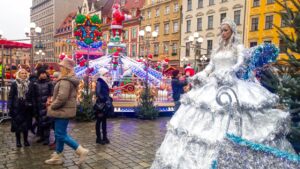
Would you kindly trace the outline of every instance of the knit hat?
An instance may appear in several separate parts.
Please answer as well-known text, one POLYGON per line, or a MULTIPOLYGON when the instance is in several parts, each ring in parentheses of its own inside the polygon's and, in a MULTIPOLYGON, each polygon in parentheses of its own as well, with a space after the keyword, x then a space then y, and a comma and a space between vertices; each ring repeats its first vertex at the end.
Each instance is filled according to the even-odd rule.
POLYGON ((75 65, 75 62, 71 59, 67 57, 66 57, 58 64, 61 66, 71 70, 74 69, 75 65))
POLYGON ((46 73, 48 75, 47 71, 48 67, 48 65, 44 64, 42 66, 41 64, 38 68, 37 66, 37 76, 38 78, 41 74, 46 73))
POLYGON ((99 74, 100 76, 104 76, 105 74, 109 72, 107 69, 102 67, 102 68, 99 69, 99 74))

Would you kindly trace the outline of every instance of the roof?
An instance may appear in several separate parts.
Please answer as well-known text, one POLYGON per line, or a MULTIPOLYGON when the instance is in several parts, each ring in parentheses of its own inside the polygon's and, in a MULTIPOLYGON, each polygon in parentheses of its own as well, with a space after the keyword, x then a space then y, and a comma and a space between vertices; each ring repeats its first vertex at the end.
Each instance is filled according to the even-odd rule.
POLYGON ((68 32, 72 32, 72 21, 76 16, 77 12, 75 11, 73 12, 71 12, 65 19, 61 24, 59 28, 57 29, 56 30, 55 34, 58 35, 56 34, 60 34, 68 32))
POLYGON ((129 10, 134 8, 138 8, 138 9, 142 8, 145 2, 145 0, 127 0, 125 6, 126 9, 129 10))

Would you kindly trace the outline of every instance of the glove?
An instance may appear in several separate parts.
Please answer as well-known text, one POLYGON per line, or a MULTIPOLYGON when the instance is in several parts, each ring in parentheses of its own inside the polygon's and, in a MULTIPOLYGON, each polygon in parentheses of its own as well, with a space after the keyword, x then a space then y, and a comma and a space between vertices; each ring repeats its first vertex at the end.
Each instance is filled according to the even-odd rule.
POLYGON ((198 73, 189 79, 189 81, 192 85, 194 87, 199 87, 203 86, 206 82, 207 74, 206 72, 201 72, 199 73, 198 73))

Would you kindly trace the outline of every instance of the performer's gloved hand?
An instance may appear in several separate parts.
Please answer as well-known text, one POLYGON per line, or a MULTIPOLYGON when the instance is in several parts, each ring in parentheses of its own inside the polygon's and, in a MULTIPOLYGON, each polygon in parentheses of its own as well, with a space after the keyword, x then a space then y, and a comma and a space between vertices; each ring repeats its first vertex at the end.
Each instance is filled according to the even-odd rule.
POLYGON ((203 71, 204 72, 200 72, 195 75, 192 77, 188 79, 192 86, 195 87, 200 87, 204 85, 206 83, 207 73, 203 71))

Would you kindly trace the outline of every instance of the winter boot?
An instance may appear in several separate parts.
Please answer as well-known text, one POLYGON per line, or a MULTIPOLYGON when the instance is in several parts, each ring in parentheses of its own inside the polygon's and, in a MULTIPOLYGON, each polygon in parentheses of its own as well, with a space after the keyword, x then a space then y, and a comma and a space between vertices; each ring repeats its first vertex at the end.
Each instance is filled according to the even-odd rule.
POLYGON ((109 144, 110 142, 108 138, 107 137, 103 139, 104 144, 109 144))
POLYGON ((63 164, 62 154, 60 153, 61 154, 57 154, 56 152, 52 154, 51 153, 51 158, 45 161, 46 164, 57 165, 63 164))
POLYGON ((23 137, 24 140, 24 146, 30 146, 29 142, 28 141, 28 131, 24 131, 23 134, 24 139, 23 137))
POLYGON ((15 134, 16 138, 16 147, 18 147, 18 148, 22 147, 21 140, 20 136, 21 138, 21 136, 20 132, 16 132, 15 134))
POLYGON ((89 152, 89 150, 84 148, 80 145, 79 146, 76 150, 76 154, 79 155, 79 161, 76 162, 77 165, 79 165, 85 162, 85 160, 89 152))

